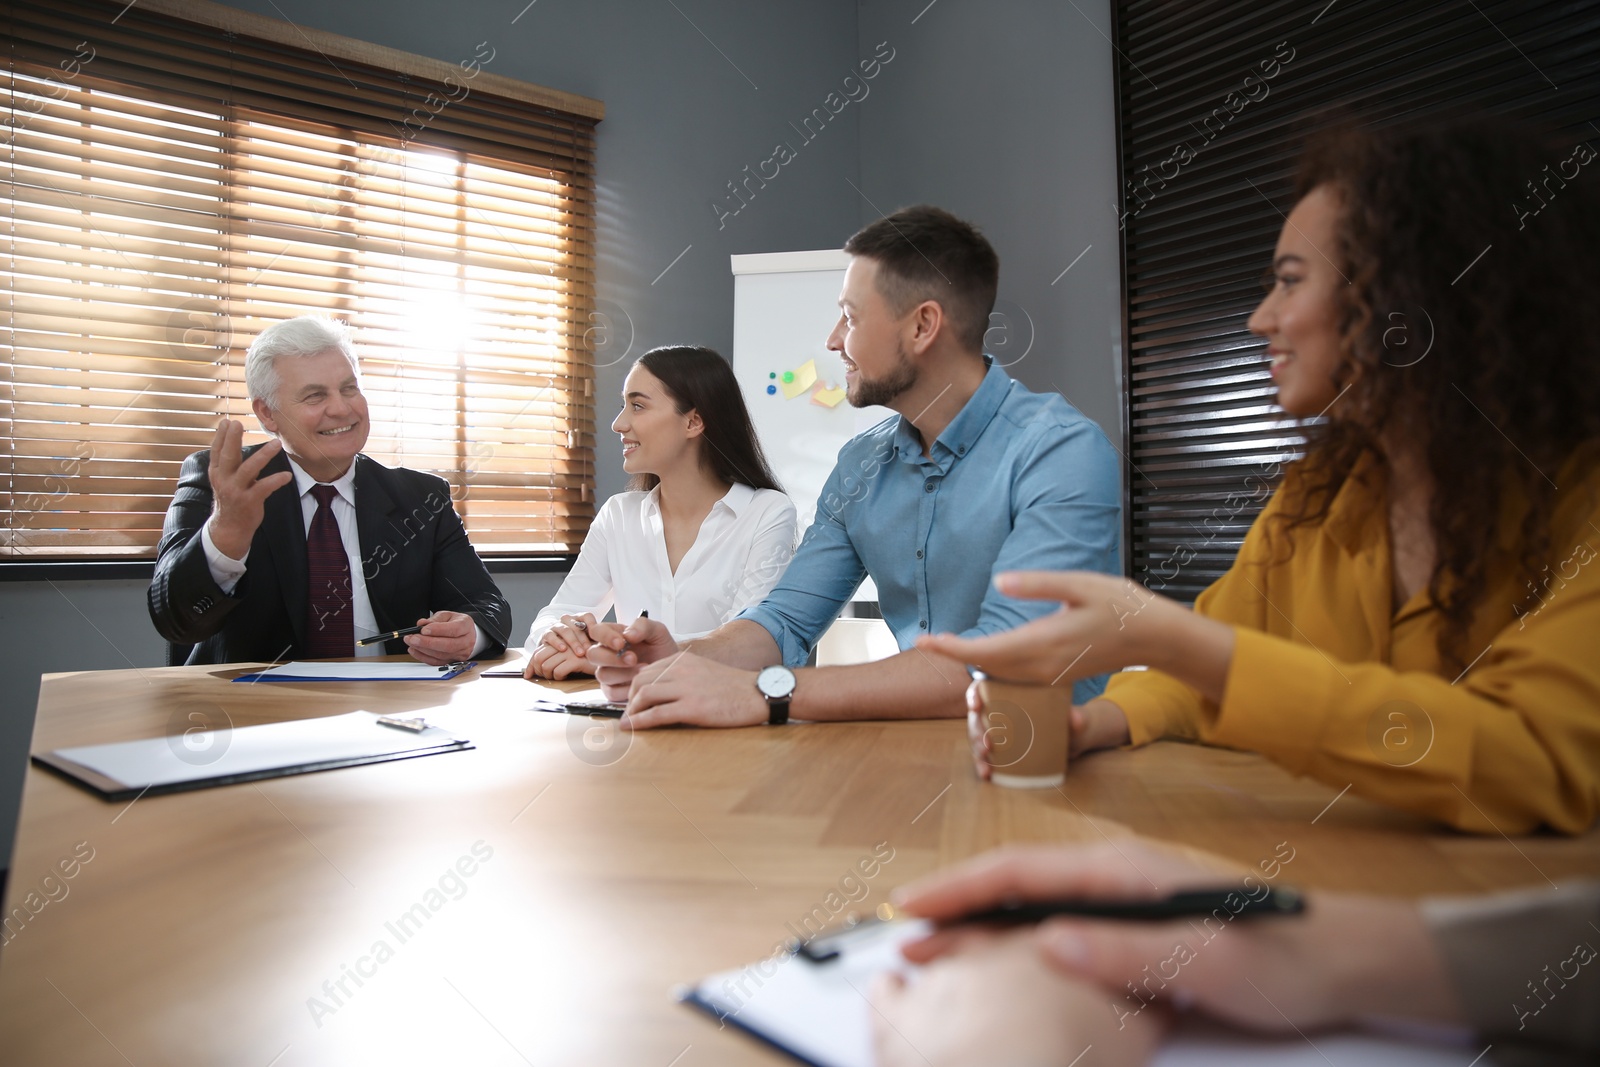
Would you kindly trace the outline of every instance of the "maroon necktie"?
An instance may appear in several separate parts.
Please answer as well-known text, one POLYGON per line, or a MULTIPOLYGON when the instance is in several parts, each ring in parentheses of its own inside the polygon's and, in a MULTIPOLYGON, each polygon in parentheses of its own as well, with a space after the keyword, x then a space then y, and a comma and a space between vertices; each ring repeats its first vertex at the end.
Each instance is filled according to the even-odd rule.
POLYGON ((309 569, 309 594, 305 655, 309 658, 351 657, 354 652, 352 588, 349 562, 330 502, 339 494, 333 485, 317 484, 309 490, 319 503, 307 535, 307 553, 309 569))

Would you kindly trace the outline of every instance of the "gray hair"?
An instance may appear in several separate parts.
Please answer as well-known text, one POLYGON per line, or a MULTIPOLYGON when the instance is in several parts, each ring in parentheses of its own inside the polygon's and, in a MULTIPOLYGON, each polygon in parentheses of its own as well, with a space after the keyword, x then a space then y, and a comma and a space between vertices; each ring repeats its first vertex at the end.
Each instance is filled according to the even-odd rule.
POLYGON ((248 350, 245 362, 245 380, 249 398, 263 400, 270 407, 276 407, 280 379, 275 362, 284 356, 311 357, 334 348, 344 354, 359 377, 359 366, 350 338, 349 330, 343 323, 313 315, 306 315, 272 324, 258 336, 248 350))

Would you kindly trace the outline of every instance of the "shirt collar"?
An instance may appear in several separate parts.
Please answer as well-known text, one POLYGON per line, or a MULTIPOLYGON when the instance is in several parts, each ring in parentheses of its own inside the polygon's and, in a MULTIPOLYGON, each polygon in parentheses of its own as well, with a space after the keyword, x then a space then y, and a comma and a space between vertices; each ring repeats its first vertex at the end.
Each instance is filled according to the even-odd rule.
POLYGON ((736 517, 754 497, 757 491, 752 487, 743 483, 735 482, 718 504, 724 507, 736 517))
MULTIPOLYGON (((354 484, 358 458, 350 467, 343 476, 331 483, 342 499, 354 508, 355 502, 354 484)), ((318 482, 310 475, 291 457, 285 454, 294 475, 297 495, 303 498, 318 482)))
POLYGON ((1357 460, 1330 504, 1324 524, 1325 533, 1348 553, 1354 555, 1385 532, 1381 522, 1385 514, 1386 480, 1376 458, 1370 453, 1365 453, 1357 460))
MULTIPOLYGON (((943 470, 956 458, 964 457, 988 426, 1004 401, 1013 384, 1008 375, 985 353, 986 373, 979 387, 940 434, 929 451, 929 458, 943 470)), ((905 461, 915 463, 922 462, 922 446, 910 421, 902 415, 896 429, 896 448, 905 461)))
MULTIPOLYGON (((757 491, 750 486, 735 482, 724 496, 713 505, 713 511, 719 506, 724 507, 736 517, 754 497, 757 491)), ((643 503, 646 512, 652 514, 660 514, 659 484, 647 493, 643 503)))

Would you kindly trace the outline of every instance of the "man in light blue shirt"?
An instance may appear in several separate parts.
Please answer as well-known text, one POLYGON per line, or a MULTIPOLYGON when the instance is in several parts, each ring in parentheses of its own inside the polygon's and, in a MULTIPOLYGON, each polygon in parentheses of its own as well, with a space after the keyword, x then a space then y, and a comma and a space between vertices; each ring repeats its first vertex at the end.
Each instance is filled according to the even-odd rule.
MULTIPOLYGON (((778 584, 761 603, 681 651, 660 625, 645 618, 622 627, 590 627, 595 644, 587 653, 609 698, 629 701, 625 723, 636 729, 677 722, 721 727, 785 721, 789 715, 808 720, 950 717, 964 715, 967 674, 962 663, 912 647, 918 636, 944 631, 971 636, 1003 632, 1047 613, 1052 604, 1006 598, 992 587, 993 574, 1011 570, 1090 570, 1119 575, 1120 483, 1116 455, 1100 429, 1057 394, 1033 394, 982 355, 981 345, 998 284, 998 258, 975 228, 936 208, 916 206, 877 221, 850 239, 839 321, 827 343, 844 358, 848 399, 853 406, 886 405, 900 414, 847 442, 820 496, 816 518, 778 584), (862 580, 870 574, 901 653, 873 664, 797 670, 862 580)), ((1075 703, 1099 694, 1103 677, 1076 683, 1075 703)))
MULTIPOLYGON (((779 646, 785 665, 803 667, 811 650, 866 575, 873 577, 884 618, 902 649, 910 649, 918 636, 946 632, 974 637, 1009 630, 1043 614, 1050 604, 1010 599, 992 588, 991 575, 1006 570, 1092 570, 1116 573, 1119 518, 1116 460, 1100 429, 1057 394, 1034 394, 990 364, 976 392, 925 453, 916 431, 905 418, 889 419, 846 443, 820 496, 817 515, 791 565, 766 599, 737 616, 761 624, 779 646)), ((1079 682, 1073 695, 1079 704, 1100 693, 1103 677, 1079 682)))

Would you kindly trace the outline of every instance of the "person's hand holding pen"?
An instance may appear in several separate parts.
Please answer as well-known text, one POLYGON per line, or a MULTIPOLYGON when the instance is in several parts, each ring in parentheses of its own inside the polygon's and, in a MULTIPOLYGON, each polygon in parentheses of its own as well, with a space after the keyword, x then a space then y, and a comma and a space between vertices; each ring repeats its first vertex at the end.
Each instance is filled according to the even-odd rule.
POLYGON ((477 642, 477 628, 471 616, 459 612, 439 611, 428 617, 417 619, 418 631, 404 636, 404 641, 411 656, 426 664, 437 666, 470 659, 475 651, 477 642))
POLYGON ((624 628, 614 624, 601 624, 589 630, 592 643, 584 655, 590 661, 607 700, 627 702, 633 678, 644 665, 664 659, 677 653, 679 648, 665 625, 649 619, 647 611, 642 611, 638 619, 624 628))
MULTIPOLYGON (((1304 914, 1255 922, 1194 921, 1132 922, 1059 917, 1019 935, 1031 940, 1034 956, 1058 974, 1103 986, 1101 1011, 1128 1025, 1155 1015, 1159 1004, 1195 1010, 1244 1028, 1278 1032, 1353 1024, 1379 1016, 1458 1025, 1462 1015, 1437 951, 1417 908, 1407 901, 1320 892, 1309 899, 1304 914)), ((993 852, 895 891, 900 911, 939 920, 961 916, 1008 902, 1070 897, 1147 899, 1198 886, 1219 886, 1230 882, 1227 865, 1210 866, 1175 850, 1126 839, 1114 845, 1014 848, 993 852)), ((964 976, 982 970, 987 988, 1006 980, 965 962, 969 954, 988 951, 996 934, 976 927, 950 927, 903 946, 906 959, 938 967, 942 985, 967 982, 964 976)), ((921 1017, 922 982, 901 986, 888 982, 874 995, 888 1025, 899 1026, 921 1017)), ((1294 859, 1287 841, 1253 870, 1231 876, 1244 898, 1260 890, 1294 859)), ((1053 1026, 1052 1018, 1023 1020, 1010 1013, 1007 1026, 1053 1026)), ((1033 980, 1020 963, 1011 968, 1015 981, 1033 980)), ((983 1013, 967 1013, 975 1027, 983 1013)))
MULTIPOLYGON (((989 925, 948 925, 902 947, 905 958, 922 966, 912 982, 891 971, 879 977, 869 993, 873 1009, 875 1061, 880 1067, 942 1067, 981 1062, 1059 1064, 1074 1063, 1091 1046, 1095 1063, 1124 1067, 1148 1063, 1167 1027, 1167 1014, 1160 1009, 1119 1016, 1108 1008, 1118 994, 1059 965, 1042 947, 1045 925, 1002 930, 989 925)), ((1180 888, 1219 883, 1219 876, 1181 860, 1163 868, 1164 857, 1131 856, 1159 882, 1152 886, 1128 863, 1102 862, 1094 849, 1048 850, 1048 855, 1064 855, 1067 873, 1029 863, 1034 852, 1013 849, 992 853, 898 889, 892 896, 898 914, 949 923, 1011 903, 1070 897, 1155 899, 1180 888)), ((1169 947, 1150 959, 1164 960, 1169 947)))

